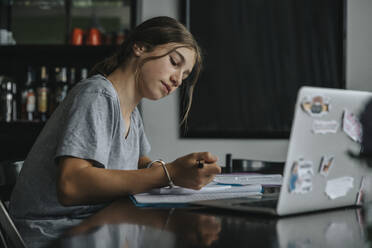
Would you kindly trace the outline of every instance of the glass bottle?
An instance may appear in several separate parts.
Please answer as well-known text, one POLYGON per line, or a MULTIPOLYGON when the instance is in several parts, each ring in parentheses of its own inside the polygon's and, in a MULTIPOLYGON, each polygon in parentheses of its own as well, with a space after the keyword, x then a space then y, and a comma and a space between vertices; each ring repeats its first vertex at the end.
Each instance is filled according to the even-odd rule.
POLYGON ((62 67, 60 74, 56 83, 56 95, 55 101, 57 106, 63 101, 67 94, 69 86, 67 80, 67 71, 66 67, 62 67))
POLYGON ((12 112, 13 106, 13 82, 8 78, 3 78, 1 85, 1 105, 0 103, 1 109, 1 120, 7 122, 11 122, 13 117, 13 110, 12 112))
POLYGON ((36 96, 34 88, 34 75, 31 67, 28 67, 27 73, 27 77, 25 85, 21 92, 21 118, 22 120, 33 121, 35 120, 36 104, 36 96))
POLYGON ((76 71, 74 67, 72 67, 70 68, 69 83, 68 81, 69 86, 69 90, 75 85, 76 81, 76 71))
POLYGON ((82 80, 83 80, 87 78, 88 76, 88 69, 86 68, 82 68, 81 71, 81 75, 80 73, 81 79, 82 80))
POLYGON ((14 82, 12 82, 12 111, 11 109, 12 115, 12 121, 16 121, 18 118, 18 110, 17 93, 17 84, 14 82))
POLYGON ((48 103, 49 91, 50 91, 48 83, 48 75, 47 70, 45 66, 41 66, 41 73, 39 85, 37 89, 37 98, 38 112, 40 120, 44 122, 47 120, 48 112, 48 103))

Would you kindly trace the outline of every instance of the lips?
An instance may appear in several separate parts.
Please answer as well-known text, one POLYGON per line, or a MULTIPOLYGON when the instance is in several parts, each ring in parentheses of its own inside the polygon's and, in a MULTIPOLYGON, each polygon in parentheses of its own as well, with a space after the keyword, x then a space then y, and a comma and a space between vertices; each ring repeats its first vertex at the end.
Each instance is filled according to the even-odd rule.
POLYGON ((162 81, 161 82, 167 91, 167 94, 169 94, 171 90, 171 87, 162 81))

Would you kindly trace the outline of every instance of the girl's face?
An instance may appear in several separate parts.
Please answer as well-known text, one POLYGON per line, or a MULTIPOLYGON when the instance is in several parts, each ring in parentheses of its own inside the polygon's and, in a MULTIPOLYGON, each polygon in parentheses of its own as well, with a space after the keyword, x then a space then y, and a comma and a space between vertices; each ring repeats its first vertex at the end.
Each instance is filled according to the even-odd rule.
MULTIPOLYGON (((140 75, 139 80, 139 88, 143 97, 153 100, 157 100, 170 94, 176 90, 191 72, 195 63, 195 53, 193 49, 184 47, 180 47, 165 56, 152 60, 150 60, 143 64, 139 71, 140 75)), ((156 48, 151 52, 144 52, 134 53, 142 59, 153 56, 159 56, 163 55, 176 46, 182 46, 180 43, 175 45, 164 45, 156 48)))

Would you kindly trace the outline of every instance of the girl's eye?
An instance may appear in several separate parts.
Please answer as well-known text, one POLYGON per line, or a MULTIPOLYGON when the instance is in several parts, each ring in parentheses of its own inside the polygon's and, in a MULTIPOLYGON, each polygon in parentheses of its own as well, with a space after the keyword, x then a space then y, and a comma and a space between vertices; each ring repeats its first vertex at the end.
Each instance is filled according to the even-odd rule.
POLYGON ((173 66, 177 66, 177 64, 175 60, 174 60, 172 56, 170 56, 170 61, 173 66))

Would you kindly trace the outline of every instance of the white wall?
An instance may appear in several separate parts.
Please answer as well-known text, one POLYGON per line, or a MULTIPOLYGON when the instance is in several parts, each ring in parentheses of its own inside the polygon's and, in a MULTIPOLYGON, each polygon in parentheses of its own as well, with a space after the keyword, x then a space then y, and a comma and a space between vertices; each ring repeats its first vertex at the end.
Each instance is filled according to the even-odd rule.
MULTIPOLYGON (((224 166, 225 163, 224 158, 226 153, 232 153, 233 157, 240 158, 261 159, 275 161, 284 161, 286 157, 286 153, 288 145, 288 140, 255 140, 249 139, 239 140, 217 139, 182 139, 178 138, 178 95, 176 93, 171 96, 156 102, 144 100, 142 104, 143 116, 146 132, 152 146, 151 158, 161 158, 167 161, 171 161, 178 157, 191 152, 200 151, 209 151, 217 155, 220 159, 220 165, 224 166)), ((372 36, 370 24, 372 23, 372 0, 349 0, 347 16, 347 57, 348 61, 347 66, 347 88, 353 89, 372 90, 372 84, 371 80, 372 76, 372 36)), ((142 7, 142 20, 159 15, 167 15, 175 18, 179 18, 178 7, 178 0, 143 0, 142 7)))
POLYGON ((372 13, 372 0, 349 0, 347 4, 347 51, 346 76, 347 88, 351 89, 372 91, 372 13))

